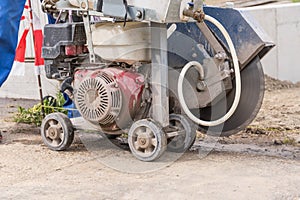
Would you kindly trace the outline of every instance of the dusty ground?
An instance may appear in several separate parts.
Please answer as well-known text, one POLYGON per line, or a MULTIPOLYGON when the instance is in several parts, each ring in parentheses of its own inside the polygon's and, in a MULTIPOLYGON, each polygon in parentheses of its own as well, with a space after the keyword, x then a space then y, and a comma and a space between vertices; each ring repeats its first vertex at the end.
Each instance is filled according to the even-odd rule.
POLYGON ((0 99, 0 117, 1 127, 5 140, 0 146, 0 199, 291 199, 300 199, 300 107, 300 89, 289 83, 279 83, 274 80, 269 80, 263 106, 255 121, 245 131, 229 138, 220 138, 219 142, 213 146, 215 151, 209 152, 204 151, 211 145, 200 137, 190 152, 183 155, 174 163, 165 158, 154 163, 142 163, 135 160, 124 144, 122 149, 106 145, 86 148, 80 141, 79 135, 85 144, 87 140, 82 132, 78 132, 76 140, 68 152, 54 152, 47 149, 42 143, 37 127, 12 122, 11 117, 18 105, 30 106, 36 102, 18 100, 0 99), (136 171, 141 173, 130 173, 136 171))

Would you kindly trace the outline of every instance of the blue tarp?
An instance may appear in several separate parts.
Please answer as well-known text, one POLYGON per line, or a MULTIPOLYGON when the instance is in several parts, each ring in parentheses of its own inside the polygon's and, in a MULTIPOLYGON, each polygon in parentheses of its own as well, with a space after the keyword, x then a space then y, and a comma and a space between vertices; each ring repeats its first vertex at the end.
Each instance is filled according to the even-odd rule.
POLYGON ((25 0, 0 0, 0 87, 8 76, 11 70, 13 63, 15 55, 15 50, 17 45, 18 39, 18 33, 20 21, 25 4, 25 0))

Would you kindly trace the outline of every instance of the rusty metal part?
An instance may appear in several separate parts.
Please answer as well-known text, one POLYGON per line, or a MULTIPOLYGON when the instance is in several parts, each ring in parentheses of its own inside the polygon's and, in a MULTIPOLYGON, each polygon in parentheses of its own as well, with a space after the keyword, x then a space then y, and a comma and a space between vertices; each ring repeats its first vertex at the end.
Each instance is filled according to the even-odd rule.
POLYGON ((43 12, 48 13, 54 13, 58 11, 56 5, 56 3, 60 0, 43 0, 42 3, 41 7, 42 7, 43 12))
POLYGON ((195 11, 191 9, 187 9, 189 8, 183 10, 183 15, 189 17, 191 17, 199 23, 203 22, 205 17, 205 14, 202 9, 199 9, 195 11))

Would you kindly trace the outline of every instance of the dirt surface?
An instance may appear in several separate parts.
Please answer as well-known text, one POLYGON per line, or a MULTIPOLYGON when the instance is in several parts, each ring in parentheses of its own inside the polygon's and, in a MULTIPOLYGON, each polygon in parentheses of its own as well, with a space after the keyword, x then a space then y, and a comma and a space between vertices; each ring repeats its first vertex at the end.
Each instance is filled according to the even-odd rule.
POLYGON ((266 76, 266 89, 264 101, 262 107, 255 120, 249 125, 247 129, 236 135, 226 138, 221 138, 219 142, 226 144, 254 144, 261 147, 269 146, 278 148, 282 145, 287 152, 290 147, 291 149, 291 155, 300 159, 299 149, 300 147, 300 84, 298 83, 294 84, 288 81, 280 81, 270 77, 266 76))
POLYGON ((262 108, 255 121, 244 131, 228 138, 220 138, 217 143, 213 143, 214 139, 200 135, 191 151, 179 156, 172 160, 162 159, 154 163, 143 163, 136 160, 130 153, 125 145, 119 142, 118 146, 123 148, 116 148, 107 141, 103 139, 95 146, 85 146, 91 137, 83 137, 87 134, 81 131, 76 133, 76 139, 69 150, 64 152, 57 152, 51 151, 43 145, 38 128, 28 125, 14 123, 11 118, 12 114, 17 109, 17 105, 30 106, 37 102, 24 100, 0 99, 0 117, 1 125, 0 129, 3 133, 4 140, 0 147, 0 199, 296 199, 300 199, 300 88, 293 84, 287 88, 286 83, 275 80, 268 80, 266 95, 262 108))

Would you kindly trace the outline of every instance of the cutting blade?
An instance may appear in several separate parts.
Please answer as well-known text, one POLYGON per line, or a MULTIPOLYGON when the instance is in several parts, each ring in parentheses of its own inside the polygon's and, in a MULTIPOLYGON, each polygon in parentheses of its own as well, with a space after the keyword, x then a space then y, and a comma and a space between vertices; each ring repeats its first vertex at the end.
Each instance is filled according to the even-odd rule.
MULTIPOLYGON (((254 120, 256 116, 259 111, 263 101, 265 85, 264 79, 264 75, 260 60, 257 56, 252 62, 241 71, 242 88, 241 97, 239 104, 235 112, 226 122, 222 124, 217 126, 209 127, 199 126, 199 130, 207 134, 217 136, 229 136, 235 134, 244 129, 254 120)), ((233 89, 228 93, 217 103, 212 106, 200 109, 200 118, 204 120, 215 120, 225 115, 230 108, 234 100, 235 92, 235 82, 233 79, 233 89)))

